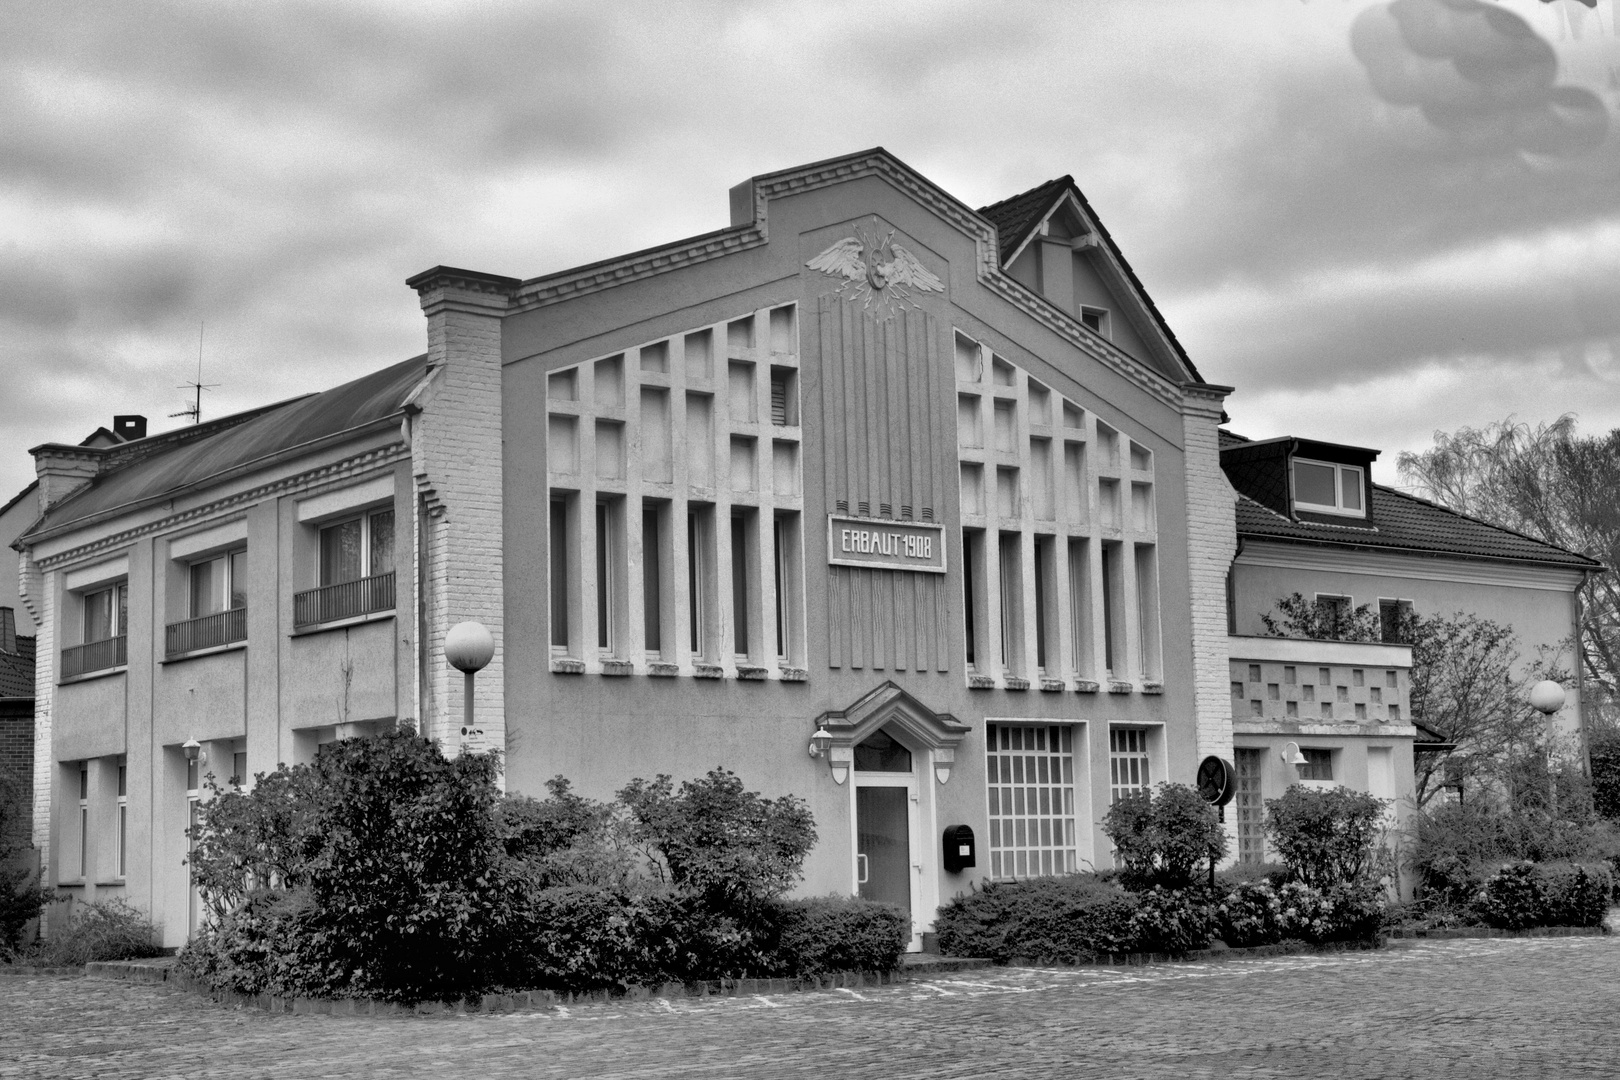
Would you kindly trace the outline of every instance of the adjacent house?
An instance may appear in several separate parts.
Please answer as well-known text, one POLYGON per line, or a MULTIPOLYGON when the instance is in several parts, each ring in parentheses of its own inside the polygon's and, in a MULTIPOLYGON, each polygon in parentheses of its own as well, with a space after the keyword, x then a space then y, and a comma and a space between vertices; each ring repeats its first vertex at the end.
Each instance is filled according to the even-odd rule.
MULTIPOLYGON (((1411 647, 1401 643, 1401 616, 1471 614, 1514 628, 1525 666, 1544 656, 1575 672, 1578 590, 1586 575, 1603 569, 1591 559, 1476 520, 1370 481, 1376 450, 1293 437, 1254 441, 1222 430, 1220 461, 1237 494, 1237 549, 1227 584, 1239 858, 1255 862, 1264 859, 1263 802, 1293 783, 1342 784, 1393 800, 1395 821, 1411 812, 1414 749, 1447 749, 1447 734, 1414 726, 1410 703, 1411 647), (1267 636, 1262 618, 1293 593, 1350 612, 1364 605, 1379 614, 1382 642, 1302 640, 1267 636)), ((1560 718, 1567 730, 1580 730, 1580 694, 1571 693, 1560 718)))

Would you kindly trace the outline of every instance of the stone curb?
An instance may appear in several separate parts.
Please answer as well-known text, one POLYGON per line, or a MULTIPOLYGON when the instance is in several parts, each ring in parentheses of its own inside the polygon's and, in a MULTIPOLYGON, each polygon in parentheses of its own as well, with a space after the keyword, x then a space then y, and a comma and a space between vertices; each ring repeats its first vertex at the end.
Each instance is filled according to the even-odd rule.
POLYGON ((1031 967, 1119 967, 1166 963, 1186 963, 1231 960, 1302 954, 1327 954, 1350 951, 1368 951, 1380 948, 1386 943, 1383 937, 1373 941, 1336 942, 1318 945, 1297 941, 1287 941, 1271 945, 1236 948, 1214 948, 1191 950, 1184 954, 1159 953, 1100 953, 1083 960, 1060 960, 1045 958, 1013 957, 1006 966, 1031 967))
POLYGON ((1522 930, 1510 930, 1487 927, 1470 927, 1397 929, 1386 932, 1388 937, 1395 940, 1445 940, 1479 938, 1541 938, 1607 936, 1613 932, 1607 925, 1592 927, 1539 927, 1522 930))
POLYGON ((163 982, 183 990, 204 995, 219 1003, 277 1013, 347 1016, 417 1016, 498 1013, 612 1002, 691 997, 728 997, 845 988, 866 988, 897 984, 907 978, 902 971, 844 973, 813 978, 716 980, 631 987, 619 992, 602 991, 571 994, 542 990, 486 995, 476 1001, 430 1002, 409 1005, 364 998, 327 998, 283 997, 265 993, 253 995, 215 989, 174 971, 172 963, 121 961, 85 965, 84 974, 90 977, 141 983, 163 982))
POLYGON ((12 976, 16 977, 33 976, 82 976, 85 972, 83 967, 79 966, 51 967, 41 967, 18 964, 5 963, 0 965, 0 977, 12 976))

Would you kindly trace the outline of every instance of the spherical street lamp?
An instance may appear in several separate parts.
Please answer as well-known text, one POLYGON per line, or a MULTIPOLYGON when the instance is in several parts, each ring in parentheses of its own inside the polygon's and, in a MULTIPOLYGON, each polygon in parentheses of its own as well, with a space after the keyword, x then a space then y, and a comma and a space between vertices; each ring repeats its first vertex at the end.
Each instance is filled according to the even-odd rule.
POLYGON ((1548 679, 1536 683, 1529 692, 1529 704, 1544 716, 1547 722, 1547 762, 1549 809, 1556 820, 1557 814, 1557 779, 1554 773, 1553 716, 1564 706, 1566 699, 1565 690, 1559 682, 1548 679))
POLYGON ((446 635, 443 648, 446 659, 456 668, 464 673, 464 722, 461 733, 463 740, 478 733, 474 726, 474 681, 476 673, 486 667, 493 658, 495 647, 493 636, 485 626, 475 621, 464 621, 452 627, 446 635))

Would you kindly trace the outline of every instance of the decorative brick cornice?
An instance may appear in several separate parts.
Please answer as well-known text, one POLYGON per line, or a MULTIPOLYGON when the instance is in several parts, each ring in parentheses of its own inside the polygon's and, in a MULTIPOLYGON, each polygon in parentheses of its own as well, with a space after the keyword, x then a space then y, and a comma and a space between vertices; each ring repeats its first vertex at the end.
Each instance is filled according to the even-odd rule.
POLYGON ((520 279, 440 265, 407 278, 405 284, 422 295, 437 289, 456 288, 465 291, 505 297, 511 296, 522 284, 520 279))
POLYGON ((190 522, 227 513, 237 507, 258 502, 297 489, 341 481, 408 458, 402 443, 373 449, 336 462, 246 490, 133 528, 117 531, 107 536, 38 560, 40 569, 50 569, 110 549, 125 546, 142 537, 175 528, 190 522))

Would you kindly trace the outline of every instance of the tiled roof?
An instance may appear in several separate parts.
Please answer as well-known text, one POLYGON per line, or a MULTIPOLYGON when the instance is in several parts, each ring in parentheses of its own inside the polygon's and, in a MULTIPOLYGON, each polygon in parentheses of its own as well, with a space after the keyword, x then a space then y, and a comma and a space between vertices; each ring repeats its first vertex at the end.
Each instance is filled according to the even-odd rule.
POLYGON ((1422 499, 1373 484, 1372 505, 1375 528, 1293 521, 1240 494, 1237 505, 1237 530, 1240 536, 1441 556, 1521 562, 1581 569, 1599 569, 1601 564, 1589 558, 1465 516, 1422 499))
POLYGON ((35 694, 35 660, 36 638, 31 636, 20 636, 16 638, 18 649, 17 653, 0 652, 0 698, 33 698, 35 694))
POLYGON ((1068 174, 1049 181, 1027 191, 981 208, 977 212, 997 227, 999 256, 1003 267, 1031 232, 1045 217, 1065 192, 1071 192, 1137 295, 1179 359, 1197 383, 1205 381, 1091 205, 1068 174))
POLYGON ((252 412, 245 421, 233 423, 227 417, 219 431, 198 437, 194 428, 184 428, 126 445, 133 451, 145 451, 128 464, 98 476, 91 484, 54 507, 29 530, 24 539, 106 513, 202 485, 249 464, 373 422, 397 412, 427 370, 425 355, 395 364, 329 390, 280 403, 252 412), (173 447, 149 445, 167 439, 173 447))

